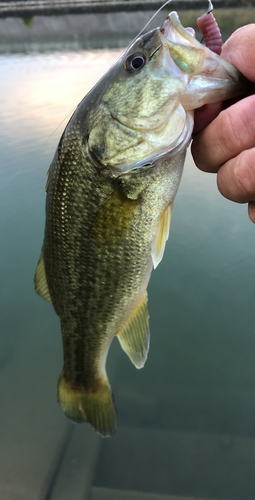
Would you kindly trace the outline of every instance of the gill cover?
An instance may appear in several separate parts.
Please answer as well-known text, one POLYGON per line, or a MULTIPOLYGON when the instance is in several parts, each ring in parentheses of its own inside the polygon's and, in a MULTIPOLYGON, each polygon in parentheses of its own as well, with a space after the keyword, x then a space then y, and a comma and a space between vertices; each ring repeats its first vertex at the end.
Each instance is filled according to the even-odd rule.
POLYGON ((187 147, 193 130, 193 110, 205 104, 219 101, 240 93, 240 73, 230 64, 199 43, 181 24, 177 12, 171 12, 162 26, 153 30, 137 39, 120 60, 107 74, 107 82, 101 95, 96 110, 92 110, 89 117, 90 128, 88 143, 88 150, 92 160, 102 168, 110 169, 113 175, 139 168, 152 163, 161 156, 174 155, 187 147))

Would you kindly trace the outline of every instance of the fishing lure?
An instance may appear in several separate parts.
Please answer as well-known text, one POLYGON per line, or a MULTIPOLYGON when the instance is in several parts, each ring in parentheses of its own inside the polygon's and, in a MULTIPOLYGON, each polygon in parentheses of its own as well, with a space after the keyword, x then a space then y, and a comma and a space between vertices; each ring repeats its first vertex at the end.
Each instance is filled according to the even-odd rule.
POLYGON ((207 47, 213 52, 220 55, 222 47, 222 38, 220 30, 218 25, 212 13, 213 7, 211 0, 209 0, 209 7, 207 12, 197 19, 197 24, 203 36, 205 43, 206 47, 207 47))

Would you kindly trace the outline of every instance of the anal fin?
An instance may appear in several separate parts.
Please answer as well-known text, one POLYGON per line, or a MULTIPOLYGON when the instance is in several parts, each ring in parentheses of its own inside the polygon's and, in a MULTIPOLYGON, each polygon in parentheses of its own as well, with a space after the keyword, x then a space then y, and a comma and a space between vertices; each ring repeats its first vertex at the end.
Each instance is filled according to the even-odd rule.
POLYGON ((43 251, 43 246, 41 252, 40 256, 35 275, 35 280, 34 278, 35 284, 35 290, 41 297, 50 302, 51 302, 51 299, 46 278, 45 269, 43 251))
POLYGON ((149 325, 149 318, 147 300, 147 292, 145 292, 139 302, 125 326, 117 335, 122 348, 129 357, 132 363, 139 369, 143 367, 147 358, 149 347, 150 336, 149 325))
POLYGON ((154 270, 162 260, 165 248, 166 241, 168 240, 170 228, 170 224, 173 205, 171 203, 162 214, 159 222, 158 229, 152 244, 152 251, 151 253, 153 262, 154 270))

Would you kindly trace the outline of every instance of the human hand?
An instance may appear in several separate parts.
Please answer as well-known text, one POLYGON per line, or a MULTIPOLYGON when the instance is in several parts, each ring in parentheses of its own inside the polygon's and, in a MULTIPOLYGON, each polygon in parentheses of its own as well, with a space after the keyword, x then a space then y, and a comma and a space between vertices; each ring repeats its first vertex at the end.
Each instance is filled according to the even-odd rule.
POLYGON ((221 111, 221 104, 210 105, 204 109, 198 110, 195 114, 195 137, 192 144, 192 154, 197 167, 203 171, 217 173, 217 183, 219 191, 228 199, 240 203, 248 203, 248 213, 251 221, 255 223, 255 95, 255 24, 239 28, 223 46, 221 56, 233 64, 246 78, 252 82, 250 95, 221 111))

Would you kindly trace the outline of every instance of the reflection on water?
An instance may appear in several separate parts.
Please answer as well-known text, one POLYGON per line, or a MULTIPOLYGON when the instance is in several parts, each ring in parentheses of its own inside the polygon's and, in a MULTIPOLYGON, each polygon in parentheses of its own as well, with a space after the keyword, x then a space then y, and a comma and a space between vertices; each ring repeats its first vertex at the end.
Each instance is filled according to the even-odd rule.
POLYGON ((255 337, 254 333, 255 315, 253 294, 255 273, 254 258, 255 230, 247 216, 247 207, 233 204, 221 197, 216 188, 215 177, 199 172, 188 157, 184 174, 173 212, 170 237, 163 261, 153 274, 149 287, 149 300, 151 331, 151 349, 145 369, 137 371, 114 342, 108 361, 108 370, 117 403, 118 415, 118 428, 116 436, 110 440, 102 440, 87 426, 74 426, 66 420, 56 402, 56 386, 62 363, 62 351, 59 322, 51 306, 34 294, 33 277, 43 237, 46 172, 69 114, 86 93, 120 54, 119 49, 25 55, 0 55, 0 131, 1 169, 0 173, 1 235, 1 323, 0 384, 1 404, 0 499, 120 499, 124 498, 160 500, 160 496, 150 497, 149 493, 172 495, 183 497, 253 499, 255 490, 254 468, 255 464, 255 337), (123 490, 147 492, 145 496, 124 496, 123 490), (51 135, 62 120, 56 134, 51 135))
POLYGON ((42 55, 36 53, 28 55, 0 55, 1 74, 5 77, 1 79, 1 92, 0 96, 1 114, 1 139, 8 137, 12 142, 19 140, 31 142, 31 138, 35 136, 40 140, 44 142, 66 117, 66 115, 72 112, 76 106, 98 80, 116 60, 124 49, 100 50, 77 52, 70 52, 50 53, 42 55))

